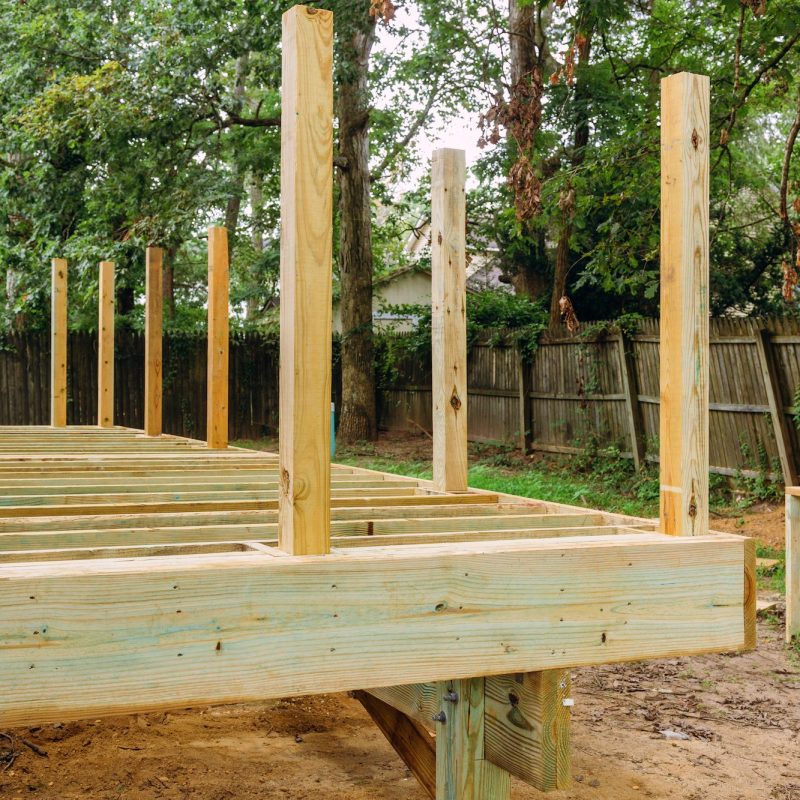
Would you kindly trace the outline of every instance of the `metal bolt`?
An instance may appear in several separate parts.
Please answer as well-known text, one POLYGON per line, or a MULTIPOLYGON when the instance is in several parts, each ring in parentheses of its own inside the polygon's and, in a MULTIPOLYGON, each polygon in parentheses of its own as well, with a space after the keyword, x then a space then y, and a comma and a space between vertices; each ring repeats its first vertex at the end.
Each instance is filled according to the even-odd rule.
POLYGON ((445 724, 447 720, 446 715, 444 711, 440 711, 432 717, 433 721, 438 722, 445 724))
POLYGON ((453 703, 458 703, 459 699, 459 694, 451 689, 443 694, 443 700, 453 703))

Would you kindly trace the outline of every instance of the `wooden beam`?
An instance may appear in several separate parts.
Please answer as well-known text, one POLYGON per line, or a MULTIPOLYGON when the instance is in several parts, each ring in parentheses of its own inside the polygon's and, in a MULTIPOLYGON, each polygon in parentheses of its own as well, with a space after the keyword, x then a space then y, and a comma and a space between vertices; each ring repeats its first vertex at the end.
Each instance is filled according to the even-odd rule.
POLYGON ((147 436, 159 436, 162 432, 162 317, 163 310, 162 277, 163 250, 157 247, 148 247, 146 251, 146 302, 145 325, 145 416, 144 429, 147 436))
POLYGON ((800 635, 800 497, 796 495, 786 494, 786 548, 785 552, 786 564, 786 642, 791 642, 792 638, 800 635))
POLYGON ((783 400, 781 394, 781 382, 771 343, 771 335, 767 329, 758 329, 755 339, 761 373, 773 425, 773 429, 784 482, 786 486, 796 485, 798 481, 798 473, 791 435, 783 407, 783 400))
POLYGON ((67 425, 67 349, 68 345, 67 316, 67 260, 56 258, 51 261, 52 270, 51 281, 52 290, 51 299, 51 426, 62 427, 67 425))
POLYGON ((208 232, 208 345, 207 434, 208 447, 212 449, 226 449, 228 442, 228 403, 229 399, 228 374, 229 307, 229 274, 228 233, 225 227, 209 227, 208 232))
POLYGON ((99 303, 98 326, 98 426, 104 428, 114 427, 114 342, 115 320, 115 263, 108 261, 101 261, 99 268, 99 303))
POLYGON ((433 545, 341 550, 334 556, 275 557, 258 553, 227 553, 0 565, 0 722, 0 728, 162 708, 352 690, 374 683, 376 674, 389 684, 446 680, 448 675, 502 674, 739 649, 746 640, 742 570, 745 540, 734 535, 682 538, 643 533, 628 536, 433 545))
POLYGON ((430 798, 436 798, 436 748, 433 736, 420 724, 386 703, 364 691, 357 691, 353 693, 365 709, 430 798))
POLYGON ((705 535, 708 531, 708 460, 709 242, 709 80, 707 76, 679 73, 661 80, 661 302, 660 352, 661 370, 660 405, 660 518, 662 531, 674 535, 705 535))
POLYGON ((280 510, 280 548, 297 555, 327 553, 330 546, 330 424, 332 336, 331 318, 332 288, 332 66, 333 14, 325 10, 296 6, 283 14, 282 63, 281 187, 280 418, 279 428, 281 483, 280 510))
POLYGON ((646 454, 644 434, 644 427, 638 395, 638 383, 636 373, 636 367, 632 349, 633 344, 621 329, 618 338, 618 356, 623 394, 625 395, 626 413, 631 443, 631 449, 635 470, 640 470, 646 463, 646 454))
POLYGON ((436 726, 436 800, 503 800, 510 797, 510 776, 508 772, 486 760, 484 743, 485 725, 485 678, 468 678, 441 682, 436 685, 438 708, 436 726))
POLYGON ((467 379, 466 346, 465 195, 465 151, 450 149, 440 149, 433 152, 432 173, 432 391, 433 413, 433 480, 438 491, 461 492, 467 491, 467 379))

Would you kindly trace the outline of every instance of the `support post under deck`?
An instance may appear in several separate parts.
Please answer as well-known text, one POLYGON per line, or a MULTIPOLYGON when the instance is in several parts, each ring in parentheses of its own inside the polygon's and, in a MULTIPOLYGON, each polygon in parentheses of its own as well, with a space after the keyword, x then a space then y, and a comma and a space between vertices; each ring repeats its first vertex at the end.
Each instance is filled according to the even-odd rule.
POLYGON ((226 449, 228 441, 228 403, 229 297, 229 276, 228 231, 223 227, 209 227, 208 232, 208 319, 207 438, 208 447, 212 449, 226 449))
POLYGON ((114 427, 114 382, 115 290, 114 261, 101 261, 99 267, 99 302, 98 325, 98 426, 104 428, 114 427))

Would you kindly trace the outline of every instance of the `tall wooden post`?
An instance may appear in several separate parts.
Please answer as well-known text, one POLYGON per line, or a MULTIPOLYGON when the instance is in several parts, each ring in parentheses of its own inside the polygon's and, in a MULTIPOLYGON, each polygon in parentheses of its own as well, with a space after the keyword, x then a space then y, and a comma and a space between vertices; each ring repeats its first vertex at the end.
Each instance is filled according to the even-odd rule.
POLYGON ((298 5, 283 14, 282 57, 281 194, 280 415, 280 470, 279 539, 282 550, 298 555, 328 553, 330 546, 330 425, 332 334, 332 124, 333 116, 332 71, 333 13, 298 5))
POLYGON ((62 427, 67 425, 67 293, 67 260, 58 258, 51 261, 52 274, 51 283, 52 288, 51 303, 51 426, 62 427))
POLYGON ((466 323, 465 202, 465 152, 453 149, 440 149, 433 152, 432 173, 432 392, 433 414, 433 480, 438 491, 463 492, 467 490, 467 400, 466 323))
POLYGON ((222 449, 227 448, 228 432, 228 362, 229 340, 229 278, 228 233, 225 227, 209 227, 208 232, 208 361, 207 392, 207 440, 209 448, 222 449))
POLYGON ((149 436, 159 436, 162 432, 162 316, 163 312, 162 275, 163 251, 157 247, 148 247, 146 251, 146 299, 145 334, 145 434, 149 436))
POLYGON ((661 264, 660 383, 660 519, 662 532, 675 535, 702 535, 708 532, 708 461, 709 241, 709 80, 707 76, 679 72, 661 81, 661 264))
POLYGON ((99 302, 98 327, 98 427, 113 427, 114 421, 114 349, 115 317, 115 289, 114 262, 102 261, 99 266, 99 302))
POLYGON ((800 637, 800 487, 787 488, 785 521, 786 529, 786 547, 785 551, 786 577, 786 641, 790 642, 794 636, 800 637))

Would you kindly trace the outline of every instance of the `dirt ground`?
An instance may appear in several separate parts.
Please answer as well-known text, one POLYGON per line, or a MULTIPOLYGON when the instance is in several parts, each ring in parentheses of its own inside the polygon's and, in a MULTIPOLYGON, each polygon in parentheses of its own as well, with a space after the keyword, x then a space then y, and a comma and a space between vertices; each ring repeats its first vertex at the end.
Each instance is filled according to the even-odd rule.
MULTIPOLYGON (((422 800, 424 793, 357 702, 342 694, 276 701, 257 705, 218 707, 51 725, 0 733, 0 798, 20 798, 124 800, 149 799, 248 800, 267 798, 346 800, 422 800)), ((800 656, 784 646, 780 627, 782 608, 779 602, 776 617, 759 621, 758 649, 752 653, 673 659, 579 670, 573 675, 575 703, 572 730, 574 788, 548 795, 553 800, 630 800, 641 798, 681 798, 685 800, 800 800, 800 656)), ((782 541, 782 509, 765 507, 749 514, 714 519, 714 528, 744 532, 774 546, 782 541)), ((513 800, 546 797, 516 781, 513 786, 513 800)))

